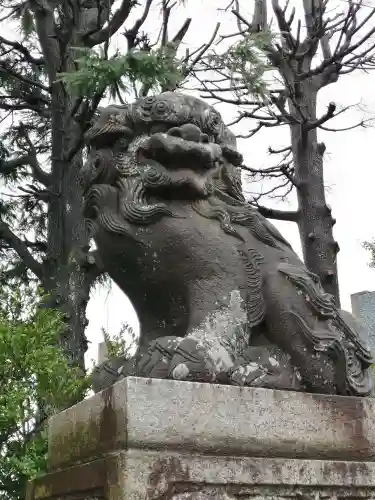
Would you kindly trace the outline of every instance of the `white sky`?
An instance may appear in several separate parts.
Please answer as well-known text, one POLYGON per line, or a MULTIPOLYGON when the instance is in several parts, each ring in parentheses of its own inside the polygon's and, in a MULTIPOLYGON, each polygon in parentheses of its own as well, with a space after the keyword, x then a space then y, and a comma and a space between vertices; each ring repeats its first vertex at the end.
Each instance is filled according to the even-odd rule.
MULTIPOLYGON (((333 215, 337 220, 333 233, 341 247, 338 258, 341 298, 343 308, 350 310, 350 294, 364 290, 371 290, 375 288, 375 272, 368 267, 369 255, 361 246, 362 241, 375 238, 375 226, 371 218, 374 211, 375 161, 375 128, 349 130, 345 132, 320 132, 319 139, 325 142, 327 149, 325 160, 325 180, 328 203, 333 207, 333 215)), ((111 292, 103 290, 93 292, 88 309, 88 316, 90 323, 86 333, 91 344, 86 359, 96 358, 98 342, 102 341, 100 329, 102 325, 115 334, 124 320, 137 329, 138 324, 136 315, 130 303, 121 291, 113 284, 111 292)), ((175 33, 186 17, 193 17, 192 23, 185 41, 185 46, 196 47, 208 39, 218 21, 222 21, 222 33, 232 32, 233 22, 228 14, 218 13, 217 7, 225 7, 229 0, 190 0, 186 8, 176 12, 171 24, 171 36, 175 33)), ((322 111, 329 101, 333 101, 342 106, 359 103, 370 114, 375 114, 375 73, 366 74, 358 73, 353 75, 343 77, 339 82, 323 90, 320 94, 319 105, 322 111)), ((288 144, 288 133, 286 129, 270 129, 263 133, 259 133, 251 139, 239 141, 239 149, 244 154, 245 164, 258 168, 268 164, 270 160, 267 151, 269 145, 276 147, 288 144)), ((278 228, 293 245, 296 251, 301 255, 301 248, 296 224, 274 221, 278 228)), ((359 121, 364 113, 358 110, 350 110, 327 125, 331 127, 343 128, 359 121)), ((294 198, 287 202, 276 202, 272 200, 267 205, 282 209, 295 208, 294 198)), ((155 12, 146 28, 156 33, 159 19, 155 12)), ((219 108, 225 119, 229 122, 234 110, 219 108)), ((245 182, 244 188, 250 191, 259 191, 260 186, 250 186, 245 182)), ((302 0, 291 0, 290 5, 294 5, 298 8, 302 0)), ((347 7, 346 0, 338 0, 337 4, 347 7)), ((367 0, 368 5, 375 6, 375 0, 367 0)), ((249 2, 250 13, 254 2, 249 2)), ((246 123, 242 133, 246 133, 246 123)))
MULTIPOLYGON (((345 132, 320 132, 319 139, 325 142, 327 149, 325 157, 325 180, 328 203, 333 207, 333 216, 338 220, 333 232, 341 248, 338 258, 342 306, 350 310, 350 294, 364 290, 371 290, 375 288, 375 272, 368 267, 369 255, 361 246, 362 241, 375 238, 375 226, 371 218, 374 211, 375 161, 375 128, 349 130, 345 132)), ((97 358, 97 344, 102 341, 101 327, 103 326, 111 333, 116 333, 125 320, 138 331, 138 324, 135 312, 126 297, 114 284, 111 290, 93 290, 87 313, 90 323, 87 329, 87 334, 90 344, 86 361, 97 358)), ((208 40, 218 20, 222 23, 221 33, 231 33, 236 23, 231 15, 218 12, 218 7, 225 7, 230 0, 188 0, 186 8, 176 9, 170 24, 170 35, 174 35, 188 16, 194 18, 184 42, 183 50, 188 47, 192 50, 208 40)), ((339 82, 325 89, 320 95, 319 107, 323 112, 328 102, 333 101, 340 105, 359 104, 375 117, 375 72, 368 74, 356 74, 341 78, 339 82)), ((288 132, 286 128, 281 129, 277 128, 256 134, 252 139, 238 141, 239 150, 244 154, 245 164, 258 168, 270 164, 270 159, 267 153, 268 146, 278 147, 288 145, 288 132)), ((275 222, 275 224, 292 244, 297 252, 301 253, 300 244, 297 226, 292 223, 275 222)), ((329 122, 330 127, 347 127, 357 122, 363 117, 363 112, 358 110, 350 110, 334 121, 329 122)), ((146 31, 157 36, 160 19, 156 8, 151 14, 145 26, 146 31)), ((272 200, 267 205, 282 209, 295 208, 293 197, 289 202, 276 203, 272 200)), ((236 110, 218 107, 226 121, 230 121, 236 110)), ((9 27, 4 27, 5 35, 14 40, 18 35, 9 27)), ((260 191, 261 185, 251 186, 245 182, 244 187, 246 191, 260 191)), ((347 0, 330 0, 333 6, 338 5, 347 8, 347 0)), ((289 5, 296 6, 298 12, 303 0, 291 0, 289 5)), ((254 0, 240 3, 249 5, 250 14, 254 0)), ((375 6, 375 0, 365 0, 368 6, 375 6)), ((246 133, 248 126, 244 123, 240 133, 246 133)), ((124 44, 119 36, 119 48, 124 44)), ((285 2, 280 0, 281 6, 285 2)))

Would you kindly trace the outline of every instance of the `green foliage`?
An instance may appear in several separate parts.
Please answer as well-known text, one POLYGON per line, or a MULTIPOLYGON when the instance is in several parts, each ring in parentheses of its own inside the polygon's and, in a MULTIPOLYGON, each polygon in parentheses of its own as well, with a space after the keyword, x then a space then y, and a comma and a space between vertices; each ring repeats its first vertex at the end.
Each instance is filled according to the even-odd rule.
POLYGON ((371 258, 369 265, 370 267, 375 268, 375 240, 373 240, 369 242, 365 242, 362 244, 363 248, 370 252, 370 260, 371 258))
POLYGON ((215 67, 222 67, 227 74, 234 88, 243 85, 247 86, 245 91, 257 96, 264 98, 268 95, 268 85, 266 81, 266 75, 272 68, 267 59, 267 49, 273 42, 274 37, 270 31, 264 31, 264 32, 248 34, 244 36, 237 42, 231 45, 228 50, 221 54, 213 54, 209 55, 209 64, 215 67))
POLYGON ((46 472, 46 459, 47 445, 45 427, 45 418, 83 398, 88 388, 89 378, 80 376, 70 368, 58 344, 58 339, 63 327, 60 315, 54 310, 37 308, 37 295, 33 287, 22 285, 12 290, 8 287, 2 290, 0 297, 0 499, 16 499, 23 498, 26 481, 46 472))
POLYGON ((114 358, 125 355, 126 359, 130 358, 137 343, 136 335, 132 327, 126 323, 123 323, 120 331, 116 334, 110 334, 102 327, 102 332, 108 351, 108 358, 114 358))
POLYGON ((79 96, 91 97, 97 94, 103 93, 107 89, 111 97, 115 98, 119 92, 127 93, 131 91, 132 84, 141 83, 151 89, 173 82, 178 82, 182 79, 178 65, 173 56, 173 51, 169 46, 149 52, 140 50, 134 50, 124 55, 116 54, 110 58, 106 57, 103 49, 98 50, 76 49, 83 54, 75 60, 79 68, 76 72, 61 73, 59 80, 65 82, 72 92, 79 96))
POLYGON ((25 3, 22 9, 21 14, 21 25, 22 31, 25 36, 29 36, 33 33, 35 29, 34 20, 32 13, 29 7, 28 3, 25 3))

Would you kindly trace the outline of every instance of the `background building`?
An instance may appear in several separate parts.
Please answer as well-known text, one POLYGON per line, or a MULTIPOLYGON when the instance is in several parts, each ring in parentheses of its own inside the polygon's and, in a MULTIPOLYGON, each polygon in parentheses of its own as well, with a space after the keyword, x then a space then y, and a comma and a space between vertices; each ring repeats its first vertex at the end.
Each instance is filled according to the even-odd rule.
POLYGON ((369 334, 369 342, 371 350, 375 353, 375 291, 363 291, 351 295, 351 299, 352 311, 353 315, 362 321, 366 326, 368 330, 369 334))

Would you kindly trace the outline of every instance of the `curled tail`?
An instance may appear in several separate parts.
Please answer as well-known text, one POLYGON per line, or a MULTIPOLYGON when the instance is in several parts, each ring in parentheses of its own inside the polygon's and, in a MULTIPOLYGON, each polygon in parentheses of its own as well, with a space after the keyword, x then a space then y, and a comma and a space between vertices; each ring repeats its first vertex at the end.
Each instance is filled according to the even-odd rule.
POLYGON ((371 394, 373 389, 371 366, 373 359, 367 341, 367 334, 363 325, 349 313, 336 307, 332 296, 324 291, 321 286, 318 277, 308 271, 303 267, 298 267, 284 262, 279 264, 278 270, 297 288, 297 293, 302 296, 311 312, 316 319, 315 323, 308 322, 306 318, 301 316, 300 311, 292 309, 288 312, 292 315, 295 324, 315 352, 325 353, 332 361, 335 367, 336 385, 338 393, 356 396, 367 396, 371 394))

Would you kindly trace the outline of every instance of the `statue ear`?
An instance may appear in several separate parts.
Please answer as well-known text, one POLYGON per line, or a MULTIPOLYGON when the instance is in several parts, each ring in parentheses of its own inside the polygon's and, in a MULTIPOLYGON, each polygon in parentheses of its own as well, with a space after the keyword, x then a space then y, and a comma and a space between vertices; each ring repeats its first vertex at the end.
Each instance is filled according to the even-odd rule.
POLYGON ((244 202, 245 198, 242 191, 242 183, 241 172, 240 168, 235 166, 231 163, 227 161, 222 167, 222 178, 226 188, 226 190, 231 196, 239 201, 244 202))

